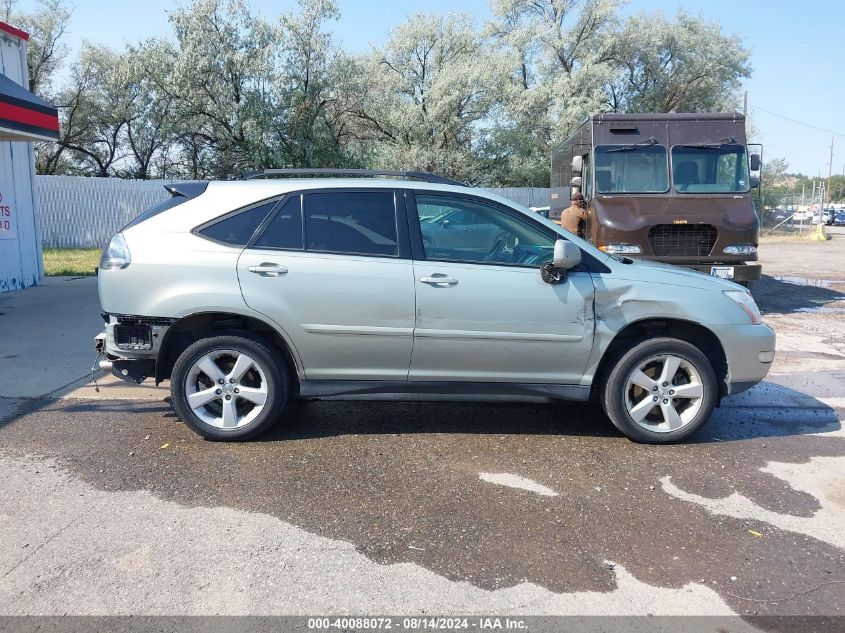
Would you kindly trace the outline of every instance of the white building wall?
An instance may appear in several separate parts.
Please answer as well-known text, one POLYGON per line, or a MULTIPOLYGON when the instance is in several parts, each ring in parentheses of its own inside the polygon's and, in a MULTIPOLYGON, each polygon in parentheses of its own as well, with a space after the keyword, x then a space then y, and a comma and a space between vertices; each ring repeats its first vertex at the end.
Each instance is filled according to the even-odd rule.
MULTIPOLYGON (((43 277, 43 264, 41 252, 40 228, 35 213, 36 206, 34 177, 36 173, 31 143, 0 141, 0 232, 0 292, 25 288, 36 284, 43 277)), ((25 42, 13 36, 0 32, 0 71, 7 77, 23 86, 28 86, 25 42)))

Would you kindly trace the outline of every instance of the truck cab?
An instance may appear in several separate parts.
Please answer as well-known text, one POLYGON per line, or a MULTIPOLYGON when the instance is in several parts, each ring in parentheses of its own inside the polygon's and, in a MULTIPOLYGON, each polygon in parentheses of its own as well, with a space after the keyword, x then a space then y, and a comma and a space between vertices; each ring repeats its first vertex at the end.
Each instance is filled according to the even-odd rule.
POLYGON ((588 205, 588 216, 581 235, 606 253, 648 259, 687 267, 747 285, 761 277, 761 266, 756 263, 759 225, 751 190, 759 184, 760 150, 750 154, 746 142, 745 117, 737 113, 662 113, 658 114, 601 114, 590 117, 552 153, 550 218, 558 223, 573 193, 582 193, 588 205))

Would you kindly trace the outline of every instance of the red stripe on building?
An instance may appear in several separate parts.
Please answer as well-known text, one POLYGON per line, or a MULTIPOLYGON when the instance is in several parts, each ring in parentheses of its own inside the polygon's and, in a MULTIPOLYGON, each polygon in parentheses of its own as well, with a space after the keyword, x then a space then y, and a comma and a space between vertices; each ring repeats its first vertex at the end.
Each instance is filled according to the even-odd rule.
POLYGON ((0 21, 0 30, 17 37, 25 41, 29 39, 30 35, 26 32, 10 25, 4 22, 0 21))
POLYGON ((59 131, 59 121, 57 116, 42 113, 6 103, 0 102, 0 119, 37 127, 48 130, 55 131, 59 131))

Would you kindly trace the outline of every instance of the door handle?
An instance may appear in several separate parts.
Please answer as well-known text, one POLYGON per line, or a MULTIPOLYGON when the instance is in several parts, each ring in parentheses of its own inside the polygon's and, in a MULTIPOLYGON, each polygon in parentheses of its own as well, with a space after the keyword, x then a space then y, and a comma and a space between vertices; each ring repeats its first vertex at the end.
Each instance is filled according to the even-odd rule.
POLYGON ((458 280, 454 279, 443 273, 435 273, 430 276, 424 276, 419 278, 419 282, 430 285, 442 285, 453 286, 459 284, 458 280))
POLYGON ((288 270, 286 267, 275 263, 264 262, 256 266, 249 266, 248 271, 264 277, 278 277, 287 274, 288 270))

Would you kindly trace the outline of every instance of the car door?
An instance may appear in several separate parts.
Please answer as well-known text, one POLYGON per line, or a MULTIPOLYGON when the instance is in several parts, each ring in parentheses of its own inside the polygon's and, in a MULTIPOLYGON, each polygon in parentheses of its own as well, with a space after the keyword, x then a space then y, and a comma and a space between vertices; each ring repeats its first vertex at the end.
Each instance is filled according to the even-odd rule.
POLYGON ((593 307, 594 286, 588 271, 571 271, 563 284, 547 284, 541 280, 540 264, 551 260, 557 233, 518 212, 483 198, 451 193, 414 191, 410 214, 412 239, 415 245, 416 323, 409 378, 413 381, 456 381, 579 384, 592 348, 594 324, 593 307), (506 237, 491 248, 480 232, 474 250, 465 247, 458 255, 451 255, 436 244, 423 243, 413 224, 420 214, 430 213, 429 207, 447 205, 471 212, 499 228, 506 237))
POLYGON ((397 209, 395 189, 313 190, 288 195, 243 252, 238 260, 238 274, 245 302, 280 325, 292 341, 302 361, 306 378, 312 380, 407 380, 412 344, 415 295, 403 202, 397 209))

